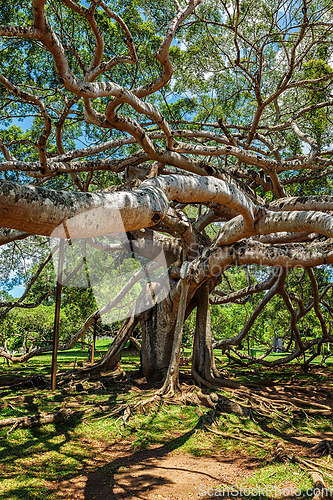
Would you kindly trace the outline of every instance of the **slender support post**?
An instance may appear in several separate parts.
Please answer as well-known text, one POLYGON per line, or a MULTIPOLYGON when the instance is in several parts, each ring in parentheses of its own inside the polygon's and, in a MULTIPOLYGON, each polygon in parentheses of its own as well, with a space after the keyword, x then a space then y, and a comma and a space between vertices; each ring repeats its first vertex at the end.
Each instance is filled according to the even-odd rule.
POLYGON ((64 252, 64 248, 65 240, 61 238, 60 242, 58 268, 57 283, 56 294, 55 317, 54 322, 53 345, 52 359, 51 378, 51 389, 53 393, 56 388, 57 355, 59 334, 59 328, 60 308, 61 298, 62 280, 63 266, 64 252))
POLYGON ((91 363, 92 367, 94 365, 94 361, 95 347, 96 338, 97 328, 97 319, 95 319, 94 324, 93 339, 92 346, 91 363))

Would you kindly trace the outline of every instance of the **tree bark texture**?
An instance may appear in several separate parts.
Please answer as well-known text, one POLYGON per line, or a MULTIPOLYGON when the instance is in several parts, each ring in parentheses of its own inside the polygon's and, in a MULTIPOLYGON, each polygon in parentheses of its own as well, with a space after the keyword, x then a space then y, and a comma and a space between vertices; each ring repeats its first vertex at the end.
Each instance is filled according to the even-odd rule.
POLYGON ((143 376, 150 380, 162 380, 167 372, 170 360, 177 316, 178 305, 173 302, 168 295, 163 301, 157 304, 151 309, 145 313, 141 322, 142 332, 142 343, 140 356, 141 358, 141 367, 143 376))

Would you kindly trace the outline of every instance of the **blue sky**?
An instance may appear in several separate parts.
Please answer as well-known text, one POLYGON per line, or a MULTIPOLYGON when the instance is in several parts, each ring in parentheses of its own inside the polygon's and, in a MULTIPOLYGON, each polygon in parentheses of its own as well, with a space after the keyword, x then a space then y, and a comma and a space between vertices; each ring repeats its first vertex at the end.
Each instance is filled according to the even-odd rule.
POLYGON ((19 298, 23 293, 25 289, 25 287, 21 285, 17 286, 16 286, 11 290, 8 292, 15 298, 19 298))

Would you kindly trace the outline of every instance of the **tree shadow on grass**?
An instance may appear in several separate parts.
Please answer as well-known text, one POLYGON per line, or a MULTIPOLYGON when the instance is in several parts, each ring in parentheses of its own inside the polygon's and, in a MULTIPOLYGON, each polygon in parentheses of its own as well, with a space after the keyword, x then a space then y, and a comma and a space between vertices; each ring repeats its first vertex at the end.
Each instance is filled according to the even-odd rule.
MULTIPOLYGON (((147 497, 142 495, 148 491, 152 492, 163 486, 171 485, 175 483, 168 478, 163 476, 163 472, 169 467, 157 466, 153 462, 157 460, 165 458, 171 452, 183 446, 202 426, 202 422, 200 418, 194 427, 180 436, 171 440, 160 446, 145 450, 138 450, 124 456, 117 458, 98 468, 93 472, 88 475, 84 490, 84 500, 104 500, 123 499, 132 497, 142 499, 147 497), (135 467, 135 473, 125 470, 135 467)), ((207 473, 180 467, 172 467, 173 471, 181 471, 191 473, 200 474, 204 478, 216 481, 219 479, 207 473)))
MULTIPOLYGON (((77 439, 73 439, 73 434, 82 422, 82 415, 80 411, 61 422, 26 428, 27 429, 17 428, 7 435, 9 427, 0 429, 0 499, 13 500, 42 500, 55 498, 49 487, 52 482, 72 478, 78 475, 78 470, 84 469, 91 458, 91 447, 88 439, 81 439, 78 446, 77 439)), ((36 415, 46 412, 54 413, 67 404, 68 393, 64 394, 60 393, 52 394, 52 402, 48 399, 51 395, 48 390, 35 390, 32 397, 26 398, 14 407, 10 404, 10 408, 16 409, 17 417, 36 415)), ((119 404, 116 399, 129 391, 129 387, 124 384, 119 384, 116 392, 108 387, 108 391, 96 391, 97 394, 105 399, 107 409, 115 407, 119 404)), ((89 400, 94 399, 94 391, 89 391, 84 392, 89 400)), ((73 393, 69 396, 78 397, 81 393, 73 393)), ((14 389, 11 393, 15 399, 17 393, 14 389)))

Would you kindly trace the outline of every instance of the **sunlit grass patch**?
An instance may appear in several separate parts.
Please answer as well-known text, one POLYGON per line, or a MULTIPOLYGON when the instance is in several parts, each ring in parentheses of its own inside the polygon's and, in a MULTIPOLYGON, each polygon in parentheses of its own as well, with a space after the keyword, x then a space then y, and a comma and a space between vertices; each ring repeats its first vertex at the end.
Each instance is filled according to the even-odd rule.
POLYGON ((259 467, 258 470, 245 480, 240 483, 241 485, 245 486, 271 485, 275 485, 280 488, 285 484, 290 482, 295 486, 305 489, 309 488, 313 486, 308 474, 297 465, 288 462, 286 463, 275 463, 259 467))
POLYGON ((0 499, 9 500, 52 500, 57 499, 55 495, 50 492, 50 483, 42 480, 39 478, 26 477, 26 475, 16 477, 15 479, 5 479, 0 481, 0 499))
MULTIPOLYGON (((103 455, 105 463, 100 469, 102 474, 110 475, 124 471, 127 467, 126 462, 115 467, 108 464, 108 457, 114 448, 118 447, 131 456, 138 451, 162 448, 163 453, 185 453, 200 458, 216 457, 222 461, 226 457, 252 457, 256 465, 256 472, 242 484, 250 486, 261 484, 301 484, 302 491, 312 484, 308 476, 294 464, 269 463, 267 459, 269 450, 280 434, 286 438, 292 434, 311 436, 332 431, 331 418, 317 416, 295 417, 288 411, 276 411, 273 418, 246 418, 201 407, 178 404, 176 400, 157 400, 133 411, 124 427, 122 418, 123 410, 116 414, 111 413, 118 408, 151 398, 155 392, 154 384, 147 391, 137 387, 136 382, 130 379, 121 383, 86 378, 75 381, 82 385, 80 390, 72 389, 67 385, 59 386, 53 394, 49 388, 21 388, 17 390, 3 389, 0 410, 0 418, 17 417, 42 413, 53 413, 64 407, 70 408, 74 411, 86 410, 85 414, 68 418, 65 422, 24 429, 16 427, 7 437, 8 427, 0 429, 0 468, 3 478, 0 482, 0 499, 13 500, 36 500, 58 498, 52 487, 63 480, 73 479, 93 468, 103 455), (229 435, 227 437, 214 434, 205 428, 204 421, 213 414, 214 419, 206 425, 229 435), (267 449, 258 447, 255 442, 268 443, 267 449), (243 437, 242 441, 234 438, 238 436, 243 437), (28 395, 28 400, 19 399, 28 395)), ((330 370, 306 373, 295 372, 291 367, 269 370, 253 367, 247 372, 244 368, 228 366, 227 370, 231 379, 242 382, 252 382, 263 379, 281 384, 288 382, 294 377, 294 385, 313 385, 330 376, 330 370)), ((16 370, 22 375, 49 374, 51 357, 47 354, 29 362, 26 369, 9 366, 8 374, 16 375, 16 370)), ((59 354, 59 371, 72 370, 75 359, 87 361, 87 351, 74 350, 59 354)), ((134 351, 125 350, 120 364, 124 370, 136 370, 139 365, 139 354, 134 351)), ((255 403, 254 395, 240 396, 227 389, 216 389, 215 393, 238 400, 247 406, 255 403)), ((189 377, 190 364, 181 368, 189 377)), ((225 360, 221 357, 220 368, 226 369, 225 360)), ((105 341, 101 349, 106 350, 109 341, 105 341)), ((184 355, 190 355, 189 349, 184 355)))
POLYGON ((173 441, 188 432, 187 440, 195 430, 198 425, 198 416, 194 407, 182 407, 178 405, 167 405, 161 404, 161 406, 155 406, 149 409, 145 409, 143 413, 139 413, 134 415, 130 422, 130 431, 134 437, 132 445, 133 449, 145 449, 154 444, 167 444, 171 449, 173 446, 173 441))

